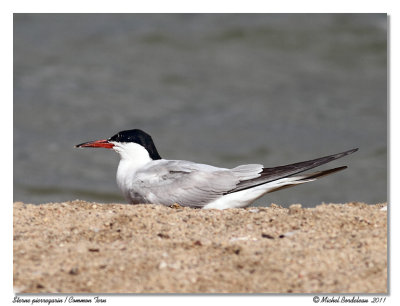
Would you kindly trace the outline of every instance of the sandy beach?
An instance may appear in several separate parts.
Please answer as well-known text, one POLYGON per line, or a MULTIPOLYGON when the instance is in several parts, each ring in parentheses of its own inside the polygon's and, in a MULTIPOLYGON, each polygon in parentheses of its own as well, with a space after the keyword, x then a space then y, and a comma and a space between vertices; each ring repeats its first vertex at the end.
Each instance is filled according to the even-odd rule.
POLYGON ((387 293, 387 211, 383 209, 385 203, 370 205, 362 203, 332 204, 321 204, 314 208, 303 208, 298 204, 285 208, 273 204, 269 207, 251 207, 244 209, 204 210, 156 205, 135 205, 91 203, 79 200, 70 202, 35 205, 14 202, 13 280, 15 291, 22 293, 387 293))

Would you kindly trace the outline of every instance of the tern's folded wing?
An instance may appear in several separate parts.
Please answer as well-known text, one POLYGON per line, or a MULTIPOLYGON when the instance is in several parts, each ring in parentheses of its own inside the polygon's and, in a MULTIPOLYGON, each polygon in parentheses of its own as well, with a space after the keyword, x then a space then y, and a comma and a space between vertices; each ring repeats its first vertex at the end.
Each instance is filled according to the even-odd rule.
POLYGON ((138 192, 151 203, 169 205, 177 203, 183 206, 196 207, 200 208, 212 201, 220 197, 228 191, 234 188, 240 181, 238 177, 229 169, 220 168, 183 161, 160 161, 144 171, 135 174, 133 193, 138 192))

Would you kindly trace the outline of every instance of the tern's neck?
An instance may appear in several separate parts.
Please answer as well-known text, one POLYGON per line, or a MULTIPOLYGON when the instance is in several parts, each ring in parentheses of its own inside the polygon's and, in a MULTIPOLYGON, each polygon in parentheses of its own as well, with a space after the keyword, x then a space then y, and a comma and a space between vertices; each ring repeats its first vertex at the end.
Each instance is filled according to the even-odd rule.
POLYGON ((138 144, 134 143, 124 143, 122 144, 116 143, 113 149, 120 154, 121 159, 120 163, 124 164, 133 170, 137 169, 145 165, 153 160, 150 156, 147 150, 142 146, 138 144))

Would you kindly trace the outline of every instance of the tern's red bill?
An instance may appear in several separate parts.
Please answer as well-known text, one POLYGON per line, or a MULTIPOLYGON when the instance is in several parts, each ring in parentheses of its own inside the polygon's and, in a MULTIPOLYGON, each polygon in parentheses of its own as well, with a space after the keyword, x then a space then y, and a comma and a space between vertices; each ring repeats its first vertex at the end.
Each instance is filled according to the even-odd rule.
POLYGON ((101 140, 86 142, 75 146, 76 148, 83 147, 99 148, 103 148, 112 149, 114 146, 114 144, 110 143, 108 140, 104 139, 105 140, 101 140))

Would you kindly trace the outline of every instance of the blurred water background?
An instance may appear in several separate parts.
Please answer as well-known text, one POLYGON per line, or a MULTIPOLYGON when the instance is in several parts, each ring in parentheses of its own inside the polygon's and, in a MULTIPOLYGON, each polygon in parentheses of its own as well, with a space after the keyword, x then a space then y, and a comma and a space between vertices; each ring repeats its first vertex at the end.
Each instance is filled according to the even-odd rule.
POLYGON ((102 202, 124 202, 115 181, 119 155, 106 149, 75 149, 74 145, 86 141, 107 138, 121 130, 139 128, 151 134, 162 157, 169 159, 183 159, 226 167, 249 163, 261 163, 268 167, 307 160, 359 147, 359 152, 317 169, 348 165, 349 169, 312 183, 272 193, 258 200, 255 205, 275 203, 286 206, 296 202, 311 207, 321 203, 356 201, 375 203, 387 201, 387 14, 14 14, 14 200, 29 203, 55 202, 78 199, 102 202))

